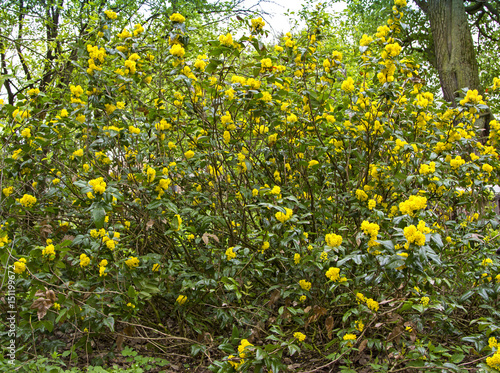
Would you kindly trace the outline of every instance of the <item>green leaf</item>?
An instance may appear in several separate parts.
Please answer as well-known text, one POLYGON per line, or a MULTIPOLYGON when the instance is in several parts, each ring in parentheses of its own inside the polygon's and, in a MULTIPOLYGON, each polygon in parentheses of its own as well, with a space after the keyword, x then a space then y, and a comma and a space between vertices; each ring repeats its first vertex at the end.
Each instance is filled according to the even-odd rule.
POLYGON ((40 322, 45 328, 47 331, 52 332, 54 325, 52 321, 48 320, 44 320, 40 322))
POLYGON ((96 228, 100 229, 104 226, 104 222, 106 215, 105 211, 103 207, 97 207, 92 210, 92 217, 96 228))
POLYGON ((114 330, 114 323, 115 321, 113 317, 109 316, 103 320, 103 324, 108 327, 111 332, 115 331, 114 330))
POLYGON ((268 356, 267 352, 261 348, 256 348, 256 359, 258 360, 262 360, 266 357, 268 356))
POLYGON ((465 355, 461 353, 455 353, 457 354, 453 354, 450 359, 451 359, 452 362, 457 364, 461 362, 465 357, 465 355))
POLYGON ((135 289, 131 284, 128 289, 128 296, 131 298, 135 298, 136 294, 136 290, 135 289))
POLYGON ((471 297, 474 293, 472 290, 470 290, 465 293, 458 299, 458 303, 463 303, 471 297))
POLYGON ((294 344, 290 344, 288 347, 288 349, 291 357, 295 352, 300 353, 300 347, 294 344))

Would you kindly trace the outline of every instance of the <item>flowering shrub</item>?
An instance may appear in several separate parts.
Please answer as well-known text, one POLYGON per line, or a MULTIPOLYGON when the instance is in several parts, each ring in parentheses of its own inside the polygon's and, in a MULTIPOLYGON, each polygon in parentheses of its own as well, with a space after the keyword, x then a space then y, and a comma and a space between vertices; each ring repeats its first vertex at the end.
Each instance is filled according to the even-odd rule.
MULTIPOLYGON (((50 334, 54 328, 67 328, 81 337, 72 350, 89 347, 92 338, 127 325, 145 323, 153 330, 174 317, 194 346, 206 332, 218 341, 225 354, 212 364, 213 371, 249 371, 261 366, 276 371, 283 369, 282 358, 305 349, 322 353, 332 365, 368 346, 384 370, 389 367, 433 367, 458 364, 473 352, 486 357, 498 347, 488 347, 488 337, 497 335, 498 313, 492 306, 499 293, 500 278, 492 250, 497 244, 497 219, 489 202, 499 173, 498 142, 500 127, 493 121, 489 138, 482 142, 473 125, 490 99, 468 90, 458 107, 449 107, 424 88, 417 63, 404 56, 398 39, 405 1, 397 0, 387 25, 359 41, 360 60, 346 68, 348 57, 321 44, 321 7, 311 13, 306 33, 286 36, 275 48, 266 48, 258 38, 266 32, 261 18, 248 23, 248 33, 237 39, 229 33, 211 41, 204 54, 192 54, 200 48, 188 46, 184 16, 174 13, 168 48, 153 48, 146 43, 147 31, 140 24, 129 30, 115 25, 116 13, 107 10, 99 20, 107 30, 84 49, 83 79, 54 102, 34 94, 2 107, 2 181, 0 245, 5 249, 1 263, 10 262, 18 275, 20 318, 21 342, 29 346, 32 332, 50 334), (36 322, 30 307, 37 291, 52 288, 58 304, 36 322)), ((496 354, 487 360, 470 362, 497 369, 496 354)))

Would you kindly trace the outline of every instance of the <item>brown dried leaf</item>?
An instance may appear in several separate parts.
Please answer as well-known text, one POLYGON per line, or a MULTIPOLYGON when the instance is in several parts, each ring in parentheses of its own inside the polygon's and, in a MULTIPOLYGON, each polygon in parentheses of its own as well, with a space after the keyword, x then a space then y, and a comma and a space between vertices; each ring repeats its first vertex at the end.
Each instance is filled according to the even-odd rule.
POLYGON ((399 343, 401 336, 403 332, 403 328, 399 325, 396 325, 388 336, 387 339, 387 341, 391 341, 393 340, 397 343, 399 343))
POLYGON ((330 316, 326 319, 325 323, 325 327, 327 331, 328 338, 331 339, 332 337, 332 328, 333 330, 334 321, 332 316, 330 316))
POLYGON ((55 294, 52 290, 48 290, 46 293, 47 298, 53 303, 55 303, 56 298, 55 294))
POLYGON ((314 322, 317 321, 317 320, 319 316, 317 314, 313 314, 307 321, 306 326, 309 325, 309 324, 314 322))
POLYGON ((208 246, 209 240, 209 238, 206 232, 202 235, 202 239, 206 246, 207 244, 208 246))
POLYGON ((316 305, 313 308, 314 314, 320 316, 326 315, 327 311, 326 308, 316 305))
POLYGON ((217 243, 220 243, 219 239, 216 235, 208 233, 205 232, 202 236, 202 239, 205 244, 208 245, 209 241, 209 237, 210 238, 214 239, 217 243))
POLYGON ((154 224, 154 220, 152 219, 150 219, 146 224, 146 230, 149 230, 154 224))
POLYGON ((75 236, 71 235, 65 235, 62 240, 62 242, 69 240, 69 241, 73 241, 75 238, 75 236))
POLYGON ((133 336, 135 332, 135 327, 132 325, 127 325, 124 329, 124 334, 126 334, 128 336, 133 336))
POLYGON ((360 343, 358 349, 360 354, 366 347, 368 342, 368 341, 369 340, 365 339, 360 343))
POLYGON ((279 299, 281 295, 280 296, 280 291, 277 289, 275 289, 271 294, 270 299, 268 303, 269 308, 270 307, 274 305, 279 299))
POLYGON ((40 320, 45 316, 48 310, 54 303, 56 299, 55 293, 51 290, 47 290, 45 287, 45 292, 40 290, 36 292, 35 296, 39 298, 35 299, 30 307, 32 309, 36 309, 38 318, 40 320))
POLYGON ((41 320, 46 314, 48 310, 52 305, 53 304, 49 299, 41 298, 37 298, 33 303, 30 308, 35 309, 37 309, 37 312, 38 320, 41 320))
POLYGON ((118 335, 116 341, 117 351, 121 351, 122 350, 122 346, 124 341, 124 337, 122 335, 118 335))
POLYGON ((304 313, 309 313, 310 309, 311 311, 311 306, 307 306, 304 310, 304 313))

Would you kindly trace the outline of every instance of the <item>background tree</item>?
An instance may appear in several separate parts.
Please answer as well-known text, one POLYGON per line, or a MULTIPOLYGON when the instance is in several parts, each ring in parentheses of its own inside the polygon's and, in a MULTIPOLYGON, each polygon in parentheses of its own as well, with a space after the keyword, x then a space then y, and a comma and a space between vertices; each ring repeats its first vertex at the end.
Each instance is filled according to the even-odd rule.
MULTIPOLYGON (((75 83, 74 76, 76 63, 86 52, 85 48, 91 38, 100 31, 106 34, 106 30, 101 30, 102 22, 99 17, 105 9, 110 9, 118 13, 118 19, 123 28, 139 22, 147 27, 152 27, 154 31, 151 35, 163 35, 167 42, 171 24, 168 18, 173 12, 181 12, 189 18, 191 26, 204 28, 205 32, 196 34, 196 37, 202 36, 208 38, 215 35, 214 25, 236 15, 247 16, 254 14, 258 5, 266 1, 258 1, 248 8, 243 0, 231 0, 212 3, 207 0, 175 0, 170 2, 151 0, 120 0, 116 1, 102 0, 93 1, 59 0, 7 0, 0 8, 0 61, 2 93, 6 96, 9 104, 13 105, 18 94, 37 87, 42 93, 52 89, 65 89, 70 81, 75 83)), ((109 39, 110 35, 104 35, 109 39)))
MULTIPOLYGON (((402 25, 406 31, 403 41, 410 51, 422 54, 437 74, 444 99, 454 105, 457 97, 463 97, 463 88, 477 89, 480 94, 484 93, 484 87, 490 84, 493 77, 498 71, 498 64, 492 63, 492 53, 498 52, 499 3, 494 1, 432 0, 415 0, 416 8, 410 6, 406 11, 406 19, 402 25)), ((356 23, 361 33, 365 33, 380 22, 383 9, 392 6, 392 2, 383 0, 356 1, 348 4, 348 15, 357 15, 352 21, 353 23, 356 18, 362 22, 356 23)), ((478 126, 485 129, 487 134, 490 117, 489 110, 485 112, 478 122, 478 126)))

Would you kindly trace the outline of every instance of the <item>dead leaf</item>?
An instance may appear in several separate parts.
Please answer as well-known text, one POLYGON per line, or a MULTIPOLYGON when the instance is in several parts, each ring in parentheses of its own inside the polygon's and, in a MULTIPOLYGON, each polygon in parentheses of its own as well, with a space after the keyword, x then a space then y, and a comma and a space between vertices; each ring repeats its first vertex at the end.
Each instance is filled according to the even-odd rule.
POLYGON ((35 296, 39 298, 35 299, 29 309, 36 309, 37 311, 38 320, 41 320, 47 313, 47 312, 54 303, 56 299, 56 294, 51 290, 47 290, 45 287, 45 292, 40 290, 36 292, 35 296))
POLYGON ((358 349, 360 354, 366 347, 368 342, 368 341, 369 340, 365 339, 360 343, 358 349))
POLYGON ((135 332, 135 327, 132 325, 127 325, 124 329, 124 334, 126 334, 128 336, 133 336, 135 332))
POLYGON ((122 350, 122 346, 124 341, 124 337, 122 335, 118 335, 116 339, 116 343, 117 347, 116 346, 117 351, 121 351, 122 350))
POLYGON ((215 240, 218 244, 220 242, 217 236, 216 235, 205 232, 202 236, 202 239, 206 246, 209 242, 209 238, 211 238, 215 240))
POLYGON ((153 219, 149 220, 146 224, 146 230, 149 230, 154 224, 154 220, 153 219))
POLYGON ((325 324, 325 325, 327 332, 328 338, 331 339, 332 339, 332 331, 334 323, 333 317, 331 315, 326 319, 325 324))
POLYGON ((387 341, 391 341, 393 340, 397 343, 401 342, 400 341, 401 335, 403 333, 403 329, 401 325, 396 325, 388 336, 387 339, 387 341))
POLYGON ((281 295, 280 291, 277 289, 275 289, 271 294, 270 299, 268 303, 268 306, 271 307, 278 301, 281 295))
POLYGON ((326 308, 316 305, 313 307, 313 311, 315 315, 321 316, 326 315, 327 311, 326 308))

